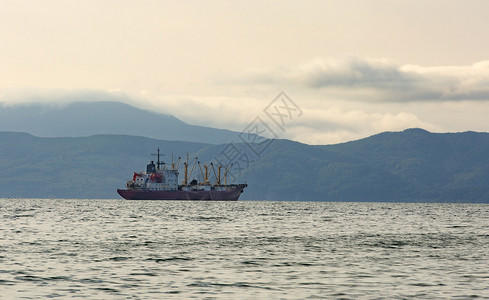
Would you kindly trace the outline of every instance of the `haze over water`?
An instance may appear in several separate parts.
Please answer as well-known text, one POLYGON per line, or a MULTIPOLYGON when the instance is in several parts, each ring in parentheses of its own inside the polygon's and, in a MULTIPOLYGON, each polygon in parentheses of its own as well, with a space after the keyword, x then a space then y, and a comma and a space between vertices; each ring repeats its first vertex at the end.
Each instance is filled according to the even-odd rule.
POLYGON ((36 298, 59 297, 152 299, 157 298, 352 298, 450 298, 489 297, 489 206, 484 204, 345 203, 315 202, 176 202, 157 201, 0 199, 0 294, 7 298, 36 298))

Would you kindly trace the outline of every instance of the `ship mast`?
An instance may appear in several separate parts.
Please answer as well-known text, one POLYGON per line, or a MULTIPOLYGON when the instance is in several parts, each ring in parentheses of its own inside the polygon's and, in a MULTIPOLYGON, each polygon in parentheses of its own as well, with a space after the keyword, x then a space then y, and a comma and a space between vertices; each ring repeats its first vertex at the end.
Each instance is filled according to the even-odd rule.
POLYGON ((209 178, 208 174, 209 174, 208 170, 208 166, 205 164, 204 163, 205 174, 205 178, 204 182, 207 183, 208 183, 208 176, 209 178))
POLYGON ((184 161, 184 185, 187 186, 188 184, 188 168, 189 156, 187 152, 187 159, 185 163, 184 161))
POLYGON ((180 161, 181 160, 181 156, 180 158, 179 156, 176 164, 175 170, 178 170, 180 161))
POLYGON ((189 178, 192 174, 196 163, 197 163, 198 159, 198 158, 197 156, 195 159, 192 167, 189 174, 188 175, 189 178))
POLYGON ((204 175, 200 164, 200 160, 198 163, 198 164, 200 172, 201 172, 202 178, 204 178, 204 175))
POLYGON ((187 152, 187 158, 185 163, 184 161, 184 179, 183 184, 186 186, 188 186, 188 179, 192 174, 196 163, 198 159, 197 156, 195 159, 192 167, 190 171, 191 172, 188 172, 189 160, 189 155, 187 152))
POLYGON ((205 171, 205 175, 204 173, 201 166, 200 162, 198 162, 199 168, 204 181, 203 183, 206 184, 208 183, 208 174, 209 176, 208 166, 205 164, 203 164, 205 171))
POLYGON ((221 185, 221 174, 220 176, 222 166, 220 165, 216 168, 218 168, 218 173, 216 174, 214 166, 212 162, 210 163, 212 164, 210 164, 212 168, 214 174, 216 178, 216 185, 219 186, 221 185))
POLYGON ((222 166, 220 164, 218 167, 218 179, 219 177, 218 182, 219 187, 221 184, 221 170, 222 166))
POLYGON ((225 167, 224 179, 225 181, 225 186, 227 186, 227 174, 233 164, 232 162, 231 164, 225 167))
MULTIPOLYGON (((150 155, 157 156, 157 170, 160 170, 160 166, 166 164, 162 161, 160 161, 160 150, 158 147, 157 152, 157 154, 154 154, 154 153, 150 155)), ((164 154, 161 155, 164 156, 164 154)))

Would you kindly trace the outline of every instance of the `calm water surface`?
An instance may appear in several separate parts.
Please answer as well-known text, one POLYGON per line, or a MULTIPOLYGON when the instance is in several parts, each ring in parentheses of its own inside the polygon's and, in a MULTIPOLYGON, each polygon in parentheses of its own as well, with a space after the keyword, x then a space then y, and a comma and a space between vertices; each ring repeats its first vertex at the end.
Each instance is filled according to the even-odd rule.
POLYGON ((154 299, 159 298, 265 298, 269 299, 346 298, 489 298, 489 205, 479 204, 330 203, 326 202, 175 202, 153 201, 0 199, 0 297, 29 299, 55 297, 154 299))

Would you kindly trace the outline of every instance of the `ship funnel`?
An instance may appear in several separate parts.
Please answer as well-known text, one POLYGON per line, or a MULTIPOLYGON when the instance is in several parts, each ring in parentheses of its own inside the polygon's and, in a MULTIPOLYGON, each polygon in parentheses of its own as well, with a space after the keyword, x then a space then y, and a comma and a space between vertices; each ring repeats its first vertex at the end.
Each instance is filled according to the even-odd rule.
POLYGON ((148 173, 152 173, 156 172, 156 167, 153 161, 151 161, 151 163, 147 165, 147 169, 146 172, 148 173))

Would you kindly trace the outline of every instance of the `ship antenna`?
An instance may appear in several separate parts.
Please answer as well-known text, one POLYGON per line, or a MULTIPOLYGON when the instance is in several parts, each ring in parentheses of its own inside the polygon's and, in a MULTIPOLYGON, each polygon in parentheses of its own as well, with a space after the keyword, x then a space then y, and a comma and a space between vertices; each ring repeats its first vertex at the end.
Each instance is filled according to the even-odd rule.
MULTIPOLYGON (((162 161, 160 161, 160 154, 160 150, 158 147, 157 152, 157 154, 152 154, 153 156, 157 156, 157 169, 160 170, 160 166, 166 164, 162 161)), ((164 155, 165 154, 161 154, 163 157, 164 155)))

